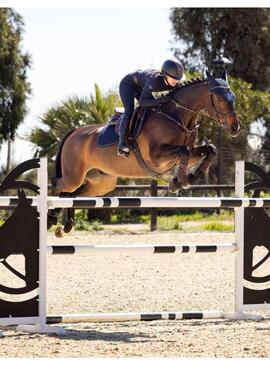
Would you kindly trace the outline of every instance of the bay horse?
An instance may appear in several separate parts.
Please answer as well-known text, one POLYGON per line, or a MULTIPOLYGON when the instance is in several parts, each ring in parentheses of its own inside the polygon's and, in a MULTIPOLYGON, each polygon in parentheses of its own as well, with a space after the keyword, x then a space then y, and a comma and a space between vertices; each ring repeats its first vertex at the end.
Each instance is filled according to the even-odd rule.
MULTIPOLYGON (((131 153, 127 159, 117 155, 117 143, 106 147, 99 147, 97 141, 99 133, 104 125, 91 125, 78 128, 72 131, 62 140, 56 159, 56 175, 52 182, 54 195, 67 196, 101 196, 115 189, 117 177, 140 178, 163 175, 176 167, 176 173, 169 183, 170 190, 174 192, 182 188, 187 188, 204 176, 215 159, 217 152, 215 146, 211 144, 195 146, 199 124, 204 114, 223 126, 232 137, 238 136, 241 128, 241 123, 234 108, 235 104, 235 97, 228 84, 225 70, 220 78, 216 79, 206 70, 206 78, 197 78, 183 84, 171 92, 171 98, 159 108, 148 108, 141 131, 135 141, 131 142, 131 153), (198 163, 198 167, 193 175, 189 173, 189 168, 198 163)), ((48 228, 57 222, 57 216, 62 209, 55 209, 48 212, 48 228)), ((64 227, 64 232, 68 233, 74 225, 74 218, 69 209, 68 217, 64 227)), ((63 234, 58 231, 60 237, 63 234)))

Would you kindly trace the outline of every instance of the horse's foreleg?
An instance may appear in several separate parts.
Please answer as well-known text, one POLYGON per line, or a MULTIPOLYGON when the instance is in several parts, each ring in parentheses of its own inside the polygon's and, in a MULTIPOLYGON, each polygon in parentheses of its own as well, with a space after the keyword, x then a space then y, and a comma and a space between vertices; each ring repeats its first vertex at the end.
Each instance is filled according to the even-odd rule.
POLYGON ((169 184, 169 188, 171 192, 175 192, 182 188, 187 188, 189 187, 188 180, 188 166, 191 155, 190 148, 184 145, 179 148, 179 164, 176 175, 170 182, 169 184))
POLYGON ((193 149, 192 154, 190 161, 190 165, 196 164, 199 160, 203 160, 199 166, 196 171, 188 176, 188 180, 190 184, 194 184, 205 177, 205 176, 208 172, 210 167, 213 163, 215 160, 217 155, 217 151, 216 147, 212 144, 208 144, 206 145, 198 146, 193 149))

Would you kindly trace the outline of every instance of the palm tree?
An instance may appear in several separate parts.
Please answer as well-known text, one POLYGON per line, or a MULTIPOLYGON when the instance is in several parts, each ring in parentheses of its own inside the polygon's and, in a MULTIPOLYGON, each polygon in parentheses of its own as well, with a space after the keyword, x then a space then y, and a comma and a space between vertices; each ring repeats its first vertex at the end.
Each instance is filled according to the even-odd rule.
POLYGON ((95 94, 88 97, 80 97, 76 96, 70 97, 53 107, 47 110, 40 118, 42 125, 41 127, 34 129, 28 139, 37 146, 35 153, 35 156, 44 157, 46 156, 51 163, 57 152, 59 143, 66 134, 71 130, 85 125, 94 124, 105 123, 112 114, 115 106, 121 102, 116 92, 110 91, 104 96, 96 83, 95 85, 95 94))

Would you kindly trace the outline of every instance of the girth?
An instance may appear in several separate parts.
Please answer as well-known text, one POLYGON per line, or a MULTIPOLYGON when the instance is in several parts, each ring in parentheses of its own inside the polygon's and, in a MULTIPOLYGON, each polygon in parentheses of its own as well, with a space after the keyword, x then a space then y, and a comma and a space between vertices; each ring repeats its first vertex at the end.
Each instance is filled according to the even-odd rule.
POLYGON ((167 170, 161 173, 162 172, 158 172, 148 166, 148 165, 144 160, 141 154, 140 149, 137 142, 135 140, 131 140, 133 141, 130 141, 130 147, 132 151, 135 155, 138 163, 143 170, 147 173, 147 175, 157 178, 168 172, 174 168, 178 161, 170 168, 167 170))

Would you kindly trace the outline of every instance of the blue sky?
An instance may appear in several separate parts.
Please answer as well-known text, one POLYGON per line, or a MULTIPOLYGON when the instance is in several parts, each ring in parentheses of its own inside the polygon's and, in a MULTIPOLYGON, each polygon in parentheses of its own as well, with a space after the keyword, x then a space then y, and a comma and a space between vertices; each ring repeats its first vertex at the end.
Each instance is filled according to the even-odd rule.
MULTIPOLYGON (((28 51, 32 57, 32 68, 29 72, 29 79, 33 92, 31 98, 28 102, 29 114, 26 119, 24 125, 19 128, 17 136, 23 136, 38 124, 38 117, 48 108, 71 95, 86 95, 93 91, 94 82, 98 84, 104 91, 113 88, 117 88, 122 77, 129 72, 139 68, 159 68, 165 59, 172 56, 170 40, 172 39, 168 8, 135 9, 123 8, 15 8, 23 16, 25 23, 25 32, 23 42, 23 49, 28 51)), ((14 151, 14 159, 19 162, 31 157, 31 149, 28 143, 16 140, 14 151)))

